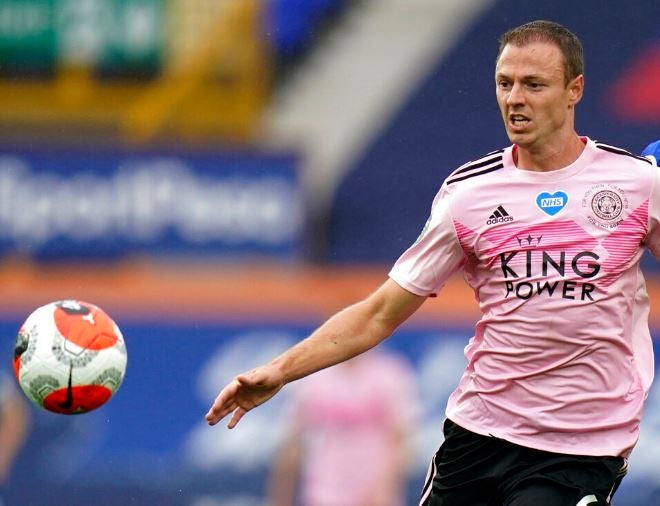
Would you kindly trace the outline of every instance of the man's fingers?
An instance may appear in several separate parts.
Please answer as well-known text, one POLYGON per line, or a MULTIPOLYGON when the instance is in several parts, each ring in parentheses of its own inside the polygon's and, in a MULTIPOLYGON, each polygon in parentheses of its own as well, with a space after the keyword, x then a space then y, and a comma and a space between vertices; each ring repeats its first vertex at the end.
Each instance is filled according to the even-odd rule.
POLYGON ((214 401, 211 407, 205 417, 207 421, 210 425, 214 425, 237 407, 235 397, 239 387, 239 384, 235 379, 221 391, 214 401))
POLYGON ((207 422, 212 426, 216 424, 221 420, 228 414, 233 411, 234 413, 228 425, 228 429, 233 429, 238 423, 248 410, 240 407, 235 403, 231 403, 233 404, 217 414, 212 410, 207 413, 206 418, 207 422))
POLYGON ((206 420, 210 425, 214 425, 224 418, 228 414, 237 408, 238 406, 235 402, 231 402, 231 403, 223 407, 215 403, 210 409, 205 416, 206 420))
POLYGON ((235 410, 233 415, 227 427, 230 429, 233 429, 247 412, 248 411, 243 408, 239 407, 239 408, 235 410))
POLYGON ((229 429, 235 427, 244 415, 250 410, 264 402, 277 392, 278 388, 270 386, 269 377, 263 370, 257 368, 247 373, 239 375, 219 393, 205 417, 209 425, 215 425, 232 411, 233 415, 228 425, 229 429))

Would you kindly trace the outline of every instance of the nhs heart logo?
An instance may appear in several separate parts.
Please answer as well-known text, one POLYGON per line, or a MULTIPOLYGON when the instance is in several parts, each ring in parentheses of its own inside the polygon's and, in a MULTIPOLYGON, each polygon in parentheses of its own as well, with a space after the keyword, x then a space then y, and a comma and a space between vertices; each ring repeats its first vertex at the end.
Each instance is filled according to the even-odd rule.
POLYGON ((562 191, 558 191, 551 194, 548 192, 543 192, 537 195, 536 202, 539 208, 550 216, 554 216, 564 208, 568 201, 568 195, 562 191))

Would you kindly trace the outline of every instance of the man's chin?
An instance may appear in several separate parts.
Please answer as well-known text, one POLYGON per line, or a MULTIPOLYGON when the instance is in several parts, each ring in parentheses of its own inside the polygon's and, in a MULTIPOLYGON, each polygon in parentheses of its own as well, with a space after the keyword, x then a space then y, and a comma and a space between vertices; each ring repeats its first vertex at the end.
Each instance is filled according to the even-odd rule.
POLYGON ((513 132, 507 129, 507 135, 511 143, 519 146, 520 147, 525 148, 533 144, 533 140, 531 135, 527 132, 513 132))

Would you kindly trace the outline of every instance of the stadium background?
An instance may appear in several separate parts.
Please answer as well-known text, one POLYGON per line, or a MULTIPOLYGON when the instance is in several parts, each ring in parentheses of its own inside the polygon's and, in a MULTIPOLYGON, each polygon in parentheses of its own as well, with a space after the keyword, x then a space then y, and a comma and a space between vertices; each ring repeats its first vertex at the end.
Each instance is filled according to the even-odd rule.
MULTIPOLYGON (((561 21, 579 34, 585 45, 587 93, 578 110, 578 130, 588 136, 637 152, 660 135, 660 4, 651 0, 631 2, 570 2, 383 0, 0 0, 0 324, 8 366, 17 328, 32 309, 54 299, 77 298, 101 305, 121 324, 130 354, 125 383, 110 404, 86 416, 62 417, 33 410, 32 430, 5 492, 8 505, 116 505, 249 506, 262 504, 266 471, 283 428, 281 411, 288 393, 252 413, 235 432, 205 426, 203 416, 217 389, 236 373, 268 358, 303 336, 334 311, 368 293, 383 280, 393 259, 418 235, 442 178, 458 164, 506 144, 490 82, 498 34, 512 26, 538 17, 561 21)), ((444 402, 462 369, 462 352, 476 313, 471 293, 456 279, 385 344, 407 355, 416 368, 424 414, 414 433, 414 461, 410 470, 410 504, 414 504, 429 457, 439 443, 444 402)), ((660 504, 657 449, 660 444, 660 388, 652 390, 641 439, 617 504, 624 506, 660 504)), ((657 264, 646 258, 652 302, 660 300, 657 264)), ((660 312, 652 316, 653 332, 660 337, 660 312)))

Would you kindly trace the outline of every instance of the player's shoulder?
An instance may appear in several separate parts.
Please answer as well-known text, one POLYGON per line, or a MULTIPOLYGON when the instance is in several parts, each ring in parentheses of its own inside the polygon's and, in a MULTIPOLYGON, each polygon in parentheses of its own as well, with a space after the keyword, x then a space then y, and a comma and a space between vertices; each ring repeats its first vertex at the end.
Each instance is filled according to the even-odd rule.
POLYGON ((651 159, 643 156, 636 155, 625 149, 605 142, 594 140, 594 145, 598 153, 600 153, 604 158, 609 159, 618 163, 627 162, 633 165, 639 165, 643 167, 649 166, 650 167, 654 165, 651 159))
POLYGON ((492 174, 504 168, 504 148, 502 148, 488 153, 478 158, 463 164, 453 171, 445 180, 444 186, 448 188, 453 188, 466 185, 469 180, 472 183, 476 182, 484 176, 488 174, 492 174))

